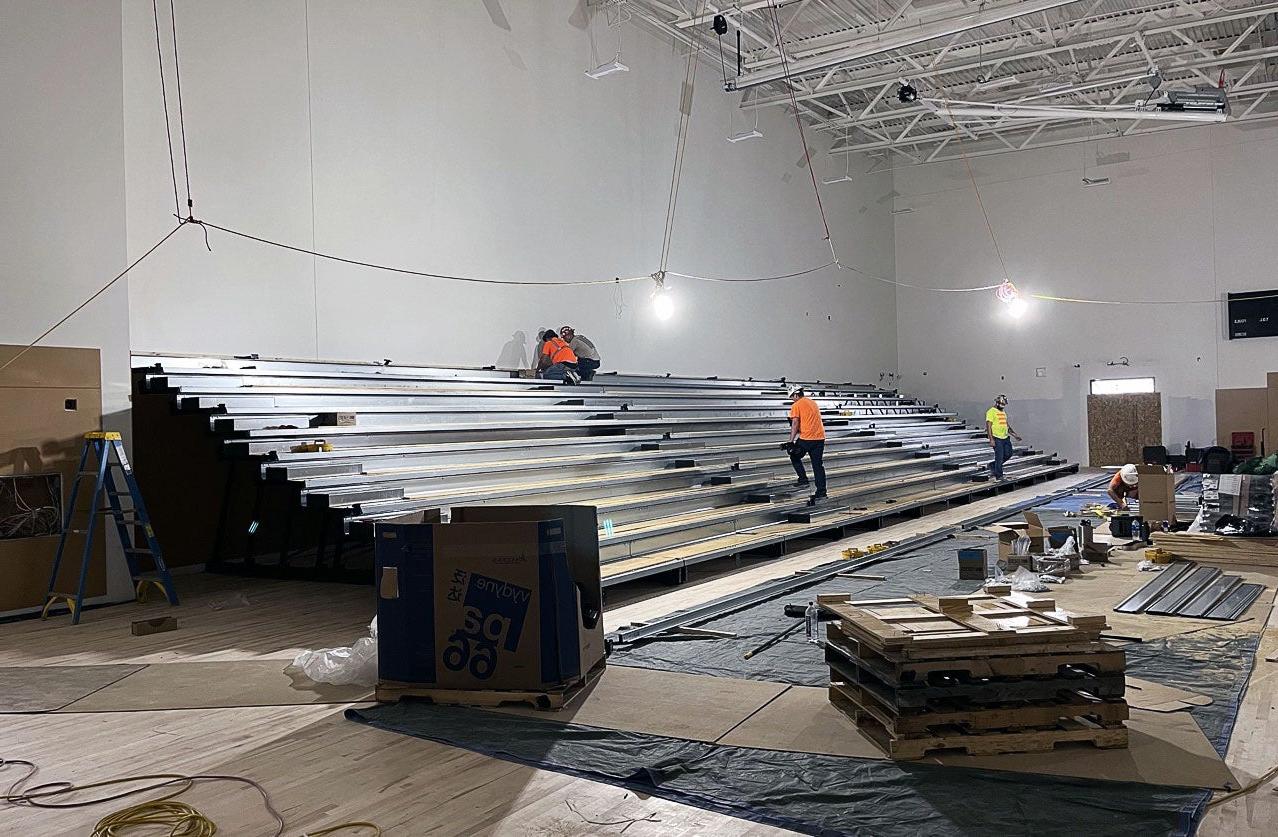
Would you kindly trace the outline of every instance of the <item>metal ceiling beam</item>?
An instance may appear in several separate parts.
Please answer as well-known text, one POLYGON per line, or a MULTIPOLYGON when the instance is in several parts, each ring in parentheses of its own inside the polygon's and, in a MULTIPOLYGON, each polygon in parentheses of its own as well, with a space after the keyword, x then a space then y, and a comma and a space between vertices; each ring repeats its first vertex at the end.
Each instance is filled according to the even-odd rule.
MULTIPOLYGON (((900 68, 881 71, 872 76, 865 76, 852 82, 830 85, 821 90, 799 95, 799 99, 808 99, 826 95, 854 92, 894 82, 903 75, 907 75, 913 80, 933 79, 947 74, 977 70, 994 60, 1015 62, 1041 58, 1055 54, 1068 54, 1070 49, 1081 50, 1130 40, 1133 34, 1129 27, 1113 27, 1110 31, 1092 35, 1085 40, 1071 42, 1063 38, 1057 46, 1001 52, 986 51, 979 57, 962 56, 947 65, 930 67, 923 71, 904 71, 900 68)), ((1142 29, 1143 35, 1170 34, 1174 29, 1188 29, 1250 18, 1262 18, 1278 10, 1278 3, 1271 2, 1249 8, 1198 17, 1193 19, 1179 18, 1168 24, 1142 29)), ((755 98, 746 109, 772 106, 788 102, 788 97, 768 96, 755 98)), ((978 45, 974 43, 962 47, 963 51, 977 51, 978 45)), ((954 52, 960 48, 950 47, 954 52)))
MULTIPOLYGON (((1232 54, 1227 57, 1217 56, 1210 59, 1196 58, 1187 61, 1164 58, 1161 63, 1164 73, 1169 74, 1180 71, 1191 71, 1205 66, 1216 67, 1252 63, 1251 67, 1228 89, 1231 96, 1244 95, 1256 89, 1245 81, 1268 59, 1278 59, 1278 46, 1264 49, 1232 54)), ((924 105, 912 105, 884 112, 858 117, 855 124, 851 119, 844 117, 826 122, 817 128, 822 131, 838 131, 859 123, 875 124, 912 118, 916 114, 928 110, 924 105)), ((1086 87, 1116 87, 1123 85, 1131 86, 1133 75, 1129 70, 1115 76, 1090 83, 1086 87)), ((1040 97, 1034 96, 1019 98, 1001 104, 1013 106, 1040 97)), ((842 152, 842 147, 831 147, 830 154, 842 152)), ((1108 103, 1117 105, 1117 98, 1108 103)), ((989 103, 994 107, 1001 103, 989 103)))
POLYGON ((1019 17, 1073 4, 1081 0, 1024 0, 1017 2, 983 9, 898 30, 880 33, 852 41, 844 48, 819 56, 794 62, 787 73, 783 66, 747 72, 733 82, 734 89, 742 89, 812 72, 824 70, 837 65, 910 46, 1019 17))

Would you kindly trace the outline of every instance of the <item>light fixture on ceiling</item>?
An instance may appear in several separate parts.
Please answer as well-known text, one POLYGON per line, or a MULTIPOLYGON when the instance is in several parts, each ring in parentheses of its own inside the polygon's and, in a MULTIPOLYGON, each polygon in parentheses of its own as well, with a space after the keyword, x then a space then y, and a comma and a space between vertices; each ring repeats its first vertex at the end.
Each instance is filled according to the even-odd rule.
POLYGON ((651 275, 655 286, 651 295, 654 313, 659 320, 665 321, 670 320, 674 313, 674 302, 670 292, 664 284, 665 271, 659 271, 651 275))
POLYGON ((629 72, 629 67, 620 61, 620 53, 613 60, 599 65, 593 69, 585 72, 585 75, 593 79, 598 79, 611 74, 619 72, 629 72))
POLYGON ((1090 187, 1107 185, 1111 182, 1109 177, 1104 177, 1096 178, 1082 177, 1082 185, 1085 187, 1090 187))
MULTIPOLYGON (((630 13, 623 0, 610 0, 604 3, 608 26, 617 30, 617 43, 616 52, 612 60, 601 63, 592 69, 586 71, 585 75, 593 79, 599 79, 609 75, 621 72, 628 72, 630 68, 621 61, 622 55, 622 31, 624 24, 630 19, 630 13)), ((591 50, 595 60, 599 60, 593 37, 591 37, 591 50)))
MULTIPOLYGON (((729 111, 729 133, 726 138, 729 143, 736 143, 751 139, 762 138, 764 134, 759 129, 758 125, 759 119, 759 110, 757 107, 754 112, 754 124, 748 129, 737 132, 733 132, 733 127, 732 111, 729 111)), ((743 108, 746 98, 750 95, 748 90, 743 96, 738 108, 743 108)))
POLYGON ((971 92, 979 92, 1004 88, 1019 83, 1019 79, 1015 75, 1011 75, 993 79, 987 78, 979 82, 971 88, 971 92))
POLYGON ((891 214, 895 215, 912 213, 915 209, 912 207, 902 207, 898 208, 891 209, 891 214))
MULTIPOLYGON (((843 182, 854 182, 850 175, 850 166, 851 152, 847 150, 844 151, 845 163, 845 171, 844 175, 837 177, 823 180, 823 184, 830 185, 843 182)), ((849 132, 845 130, 844 144, 844 148, 847 149, 849 142, 849 132)))

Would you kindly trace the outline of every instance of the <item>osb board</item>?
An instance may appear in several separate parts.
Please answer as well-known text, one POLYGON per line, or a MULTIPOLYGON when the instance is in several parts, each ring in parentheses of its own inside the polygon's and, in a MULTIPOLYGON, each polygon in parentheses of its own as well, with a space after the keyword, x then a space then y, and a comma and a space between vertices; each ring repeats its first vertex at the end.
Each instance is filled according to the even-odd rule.
MULTIPOLYGON (((1267 377, 1267 415, 1266 428, 1268 434, 1268 428, 1278 426, 1278 372, 1268 372, 1267 377)), ((1271 453, 1274 446, 1270 439, 1265 438, 1265 450, 1271 453)))
MULTIPOLYGON (((1131 745, 1126 749, 1101 750, 1089 745, 1066 745, 1049 752, 978 757, 954 754, 927 757, 921 761, 933 764, 1150 784, 1223 789, 1237 787, 1237 781, 1190 716, 1185 713, 1162 713, 1133 710, 1128 724, 1131 745)), ((794 686, 717 742, 728 745, 861 758, 887 758, 881 749, 857 730, 855 724, 829 702, 827 689, 794 686)))
POLYGON ((1236 432, 1252 432, 1255 436, 1256 449, 1259 453, 1262 436, 1267 426, 1267 417, 1269 413, 1267 387, 1250 388, 1216 389, 1215 394, 1216 424, 1216 444, 1228 448, 1231 444, 1231 433, 1236 432))
MULTIPOLYGON (((97 349, 36 348, 28 352, 0 375, 0 475, 59 473, 62 477, 62 503, 67 503, 86 432, 101 429, 100 359, 97 349), (75 410, 66 409, 67 398, 76 400, 75 410)), ((0 586, 0 612, 42 606, 58 541, 57 536, 0 540, 0 575, 6 582, 0 586)), ((104 528, 98 528, 85 595, 94 596, 105 593, 104 550, 104 528)), ((74 558, 64 562, 57 586, 60 591, 72 592, 78 576, 80 551, 76 548, 74 558)), ((21 347, 0 346, 0 358, 12 357, 21 347)), ((82 547, 84 541, 73 537, 70 547, 82 547)))
MULTIPOLYGON (((46 347, 33 347, 25 352, 19 359, 0 372, 0 388, 55 387, 101 389, 100 352, 95 348, 46 347)), ((25 349, 18 345, 0 345, 0 367, 25 349)))
POLYGON ((786 690, 787 684, 749 680, 740 680, 632 667, 608 666, 599 680, 568 708, 551 713, 518 706, 501 707, 493 711, 598 727, 674 737, 712 743, 786 690))
POLYGON ((122 679, 144 668, 140 665, 96 665, 84 666, 0 667, 0 713, 37 713, 54 711, 122 679))
POLYGON ((1088 425, 1089 462, 1092 467, 1142 462, 1142 446, 1162 444, 1162 426, 1161 393, 1135 393, 1120 395, 1088 395, 1088 425))
POLYGON ((372 687, 317 684, 294 669, 286 669, 289 661, 278 659, 215 662, 163 663, 154 664, 62 708, 61 712, 102 712, 296 705, 355 702, 371 698, 372 687))

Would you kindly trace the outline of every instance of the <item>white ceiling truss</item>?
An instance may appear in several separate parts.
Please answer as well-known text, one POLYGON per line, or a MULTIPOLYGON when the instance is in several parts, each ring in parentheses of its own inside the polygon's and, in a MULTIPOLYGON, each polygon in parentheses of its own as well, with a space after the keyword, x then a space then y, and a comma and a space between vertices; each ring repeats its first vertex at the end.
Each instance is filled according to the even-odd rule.
POLYGON ((725 15, 729 29, 722 39, 730 95, 740 98, 742 108, 788 107, 793 99, 806 123, 818 131, 833 133, 832 155, 849 151, 892 155, 897 162, 929 162, 971 156, 1173 129, 1193 122, 1133 119, 1129 110, 1150 96, 1149 70, 1155 66, 1162 77, 1160 92, 1223 84, 1229 98, 1229 122, 1278 118, 1278 3, 1255 0, 771 0, 738 0, 734 3, 699 0, 624 0, 633 13, 632 22, 685 44, 700 43, 702 59, 720 75, 719 37, 711 29, 715 14, 725 15), (964 113, 981 114, 980 105, 1025 105, 1050 109, 1051 118, 1039 118, 1027 107, 1010 111, 1021 115, 940 116, 947 108, 897 100, 902 79, 918 90, 920 99, 966 103, 964 113), (1123 120, 1099 118, 1100 111, 1118 107, 1127 112, 1123 120), (737 73, 737 30, 741 33, 741 73, 737 73))

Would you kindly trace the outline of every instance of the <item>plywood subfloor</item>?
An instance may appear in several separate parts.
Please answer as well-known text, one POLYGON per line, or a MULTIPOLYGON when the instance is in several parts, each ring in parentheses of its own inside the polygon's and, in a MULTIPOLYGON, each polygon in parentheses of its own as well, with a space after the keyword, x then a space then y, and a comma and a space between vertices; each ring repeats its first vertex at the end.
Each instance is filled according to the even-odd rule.
MULTIPOLYGON (((778 835, 787 832, 596 783, 515 765, 449 747, 344 721, 340 705, 297 706, 0 716, 0 751, 7 757, 29 757, 42 765, 41 779, 96 780, 124 772, 174 771, 248 774, 267 783, 295 834, 341 820, 370 817, 380 823, 389 837, 437 833, 574 837, 600 833, 600 827, 585 822, 639 820, 624 833, 629 837, 675 834, 778 835)), ((370 591, 361 587, 179 575, 183 606, 130 605, 87 611, 82 624, 72 629, 65 620, 0 624, 0 666, 151 664, 227 660, 277 660, 281 666, 301 649, 347 644, 365 632, 375 604, 370 591), (179 617, 180 630, 141 638, 129 635, 130 620, 171 613, 179 617)), ((670 590, 605 614, 610 629, 629 621, 653 617, 829 561, 843 548, 900 538, 1075 482, 1081 477, 1068 477, 790 556, 729 575, 670 590)), ((1227 761, 1242 782, 1278 763, 1278 712, 1273 711, 1278 664, 1262 661, 1278 651, 1278 621, 1265 631, 1256 671, 1241 710, 1227 761)), ((1270 786, 1211 810, 1198 833, 1210 837, 1261 837, 1278 821, 1278 796, 1270 786)), ((268 833, 265 816, 250 792, 225 786, 204 786, 189 796, 230 834, 268 833)), ((16 807, 5 812, 6 829, 45 835, 84 835, 105 809, 37 810, 16 807)), ((1181 630, 1199 626, 1189 620, 1175 620, 1181 630)))

